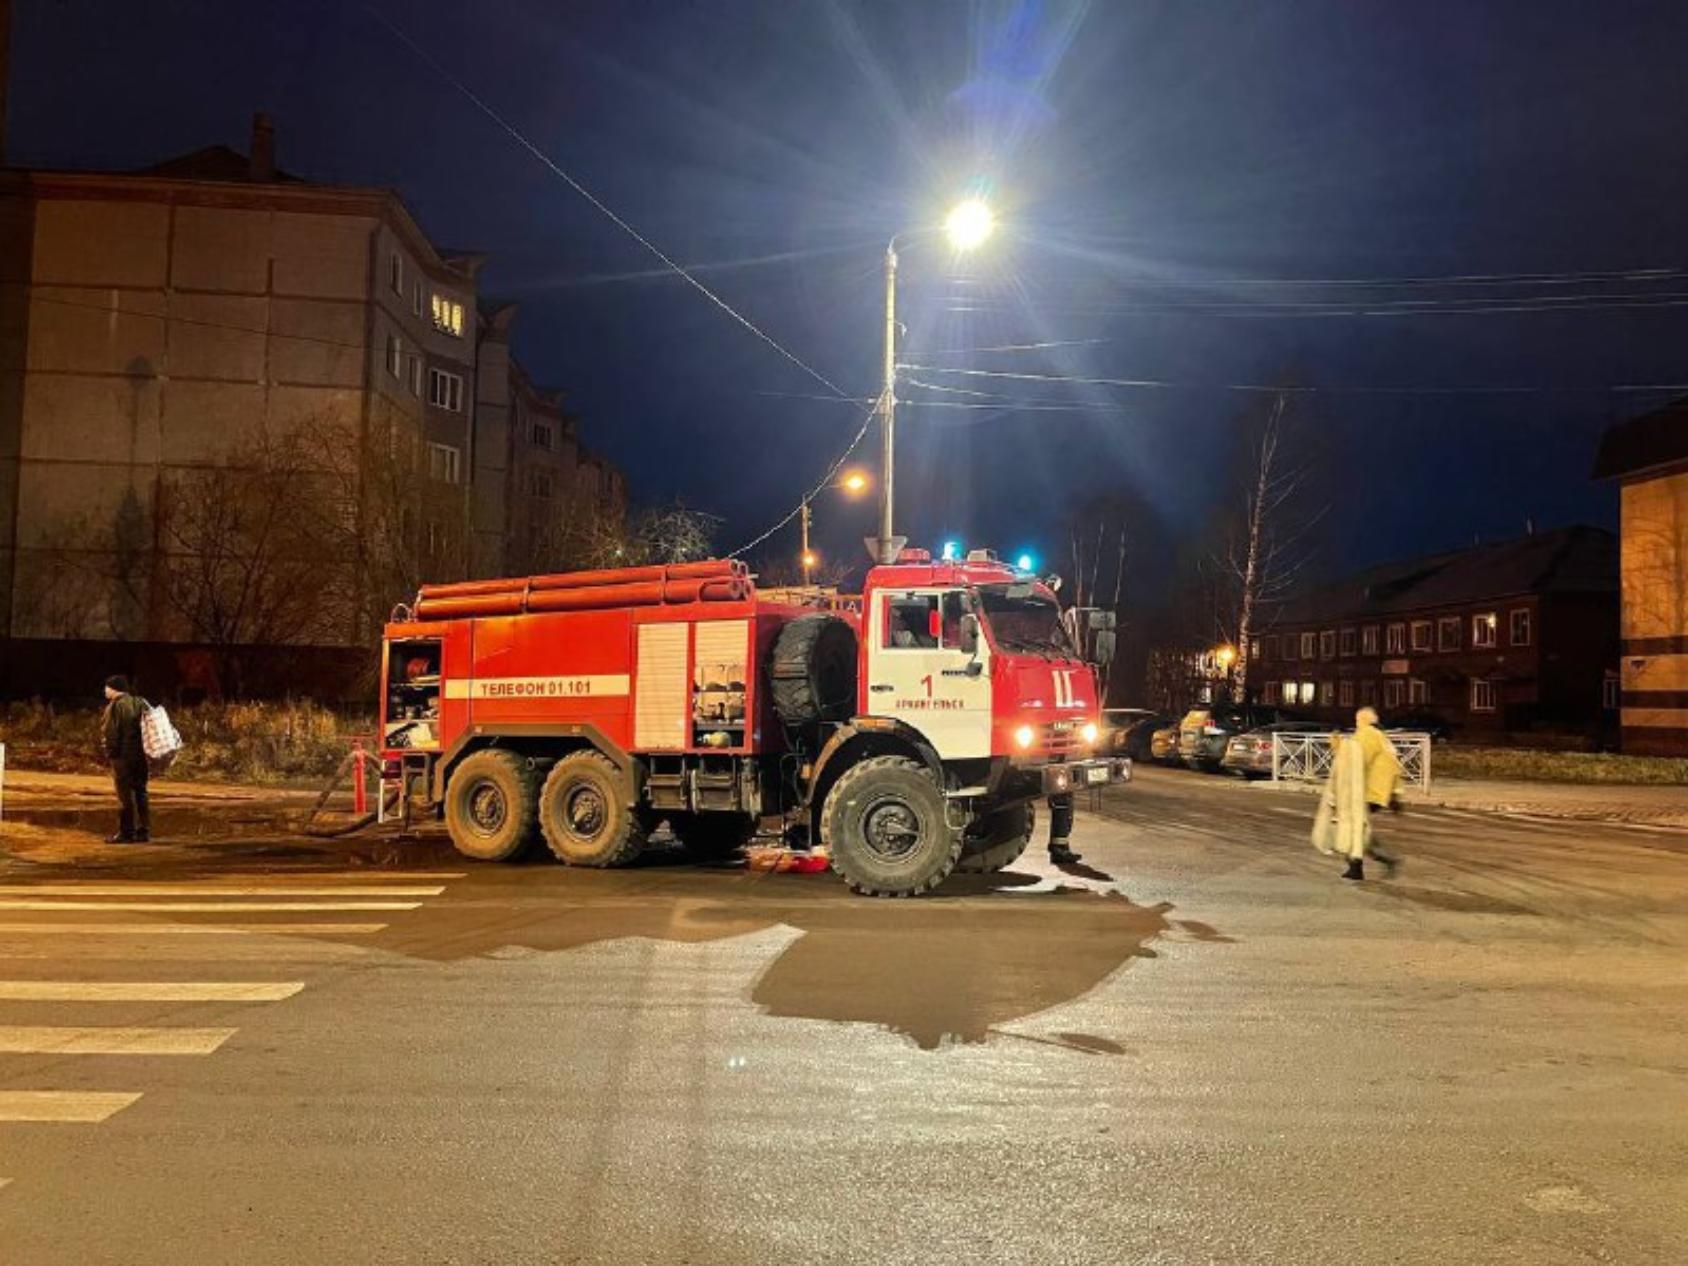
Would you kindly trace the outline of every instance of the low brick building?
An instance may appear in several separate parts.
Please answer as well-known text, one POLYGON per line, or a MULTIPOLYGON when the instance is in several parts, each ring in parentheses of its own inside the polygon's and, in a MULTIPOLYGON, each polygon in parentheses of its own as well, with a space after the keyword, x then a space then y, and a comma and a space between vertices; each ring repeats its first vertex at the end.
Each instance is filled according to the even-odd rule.
POLYGON ((1623 750, 1640 754, 1688 755, 1688 398, 1652 413, 1614 426, 1605 435, 1596 463, 1594 477, 1619 481, 1621 506, 1622 641, 1620 666, 1623 750))
POLYGON ((1618 548, 1612 533, 1580 526, 1377 567, 1280 605, 1248 648, 1248 694, 1320 719, 1339 720, 1366 704, 1385 712, 1435 714, 1465 737, 1480 740, 1536 730, 1597 735, 1616 700, 1618 548))

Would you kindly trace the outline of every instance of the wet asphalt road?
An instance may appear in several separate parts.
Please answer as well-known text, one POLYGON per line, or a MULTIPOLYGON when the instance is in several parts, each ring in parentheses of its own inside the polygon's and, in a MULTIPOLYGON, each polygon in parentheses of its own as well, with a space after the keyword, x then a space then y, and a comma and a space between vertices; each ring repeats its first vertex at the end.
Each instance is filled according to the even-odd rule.
POLYGON ((0 870, 0 1263, 364 1262, 1665 1263, 1688 1261, 1688 834, 1426 811, 1384 824, 1409 863, 1394 883, 1345 884, 1304 842, 1308 799, 1152 770, 1079 823, 1085 865, 1063 874, 1037 862, 919 903, 849 898, 831 878, 651 865, 620 873, 462 866, 448 851, 204 840, 189 848, 0 870), (230 983, 278 986, 252 1001, 193 995, 230 983), (152 997, 109 997, 112 981, 148 986, 152 997))

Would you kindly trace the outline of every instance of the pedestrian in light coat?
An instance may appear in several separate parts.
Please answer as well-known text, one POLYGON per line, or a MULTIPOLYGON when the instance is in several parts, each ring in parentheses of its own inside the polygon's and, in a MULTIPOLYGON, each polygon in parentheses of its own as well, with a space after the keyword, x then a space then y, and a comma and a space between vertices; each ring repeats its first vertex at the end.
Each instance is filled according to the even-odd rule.
POLYGON ((120 810, 119 829, 107 840, 114 843, 147 842, 151 836, 148 791, 148 765, 142 739, 141 720, 147 704, 131 692, 126 677, 115 675, 105 681, 106 708, 103 715, 102 738, 104 751, 111 768, 120 810))
POLYGON ((1378 714, 1367 706, 1356 713, 1356 728, 1353 736, 1332 735, 1331 772, 1321 797, 1312 832, 1312 843, 1324 853, 1341 855, 1349 859, 1342 878, 1359 881, 1364 879, 1363 860, 1368 855, 1385 866, 1386 874, 1392 877, 1398 867, 1398 858, 1383 851, 1373 829, 1372 817, 1383 807, 1400 812, 1401 767, 1392 742, 1378 727, 1378 714))

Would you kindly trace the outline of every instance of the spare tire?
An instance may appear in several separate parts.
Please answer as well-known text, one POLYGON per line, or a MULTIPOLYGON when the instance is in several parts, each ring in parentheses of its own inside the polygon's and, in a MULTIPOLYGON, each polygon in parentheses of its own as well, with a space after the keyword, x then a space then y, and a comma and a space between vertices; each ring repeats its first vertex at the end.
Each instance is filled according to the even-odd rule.
POLYGON ((837 616, 815 613, 793 619, 781 629, 769 661, 769 680, 775 711, 784 725, 801 726, 848 720, 855 713, 857 698, 857 637, 852 625, 837 616))

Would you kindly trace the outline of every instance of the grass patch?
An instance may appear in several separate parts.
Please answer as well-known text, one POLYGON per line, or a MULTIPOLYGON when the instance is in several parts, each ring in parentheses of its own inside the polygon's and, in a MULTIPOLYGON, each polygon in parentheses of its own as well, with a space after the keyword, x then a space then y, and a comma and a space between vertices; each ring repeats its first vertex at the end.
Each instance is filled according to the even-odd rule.
MULTIPOLYGON (((207 703, 169 710, 185 745, 168 771, 171 778, 274 784, 311 783, 332 776, 356 735, 373 733, 373 717, 341 714, 308 701, 269 703, 207 703)), ((65 709, 33 701, 0 705, 0 740, 8 747, 8 763, 20 768, 71 773, 104 772, 106 765, 100 745, 100 711, 93 709, 65 709)))
POLYGON ((1515 780, 1561 783, 1650 785, 1688 785, 1688 759, 1583 752, 1452 746, 1437 746, 1433 756, 1433 770, 1436 777, 1515 780))

